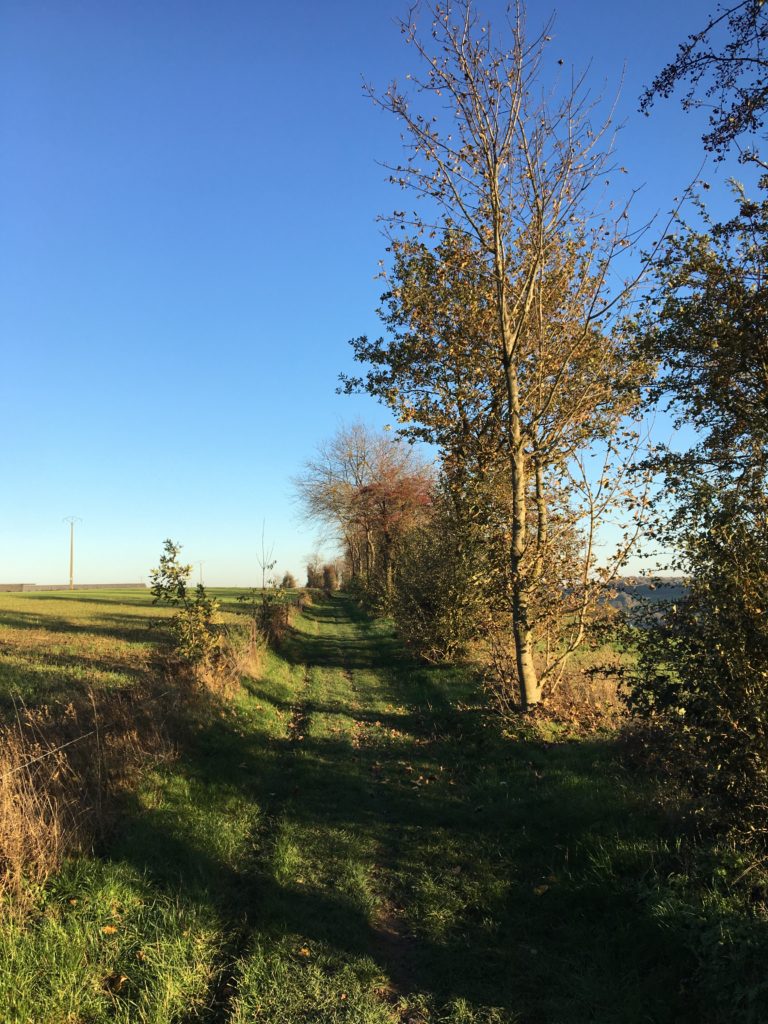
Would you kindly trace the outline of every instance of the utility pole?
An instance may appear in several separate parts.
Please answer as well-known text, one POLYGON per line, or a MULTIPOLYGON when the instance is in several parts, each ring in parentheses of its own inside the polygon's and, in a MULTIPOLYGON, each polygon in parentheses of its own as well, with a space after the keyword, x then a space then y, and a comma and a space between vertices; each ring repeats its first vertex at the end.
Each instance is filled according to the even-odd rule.
POLYGON ((69 589, 74 591, 74 527, 76 522, 82 522, 82 518, 75 516, 64 517, 63 521, 70 523, 70 558, 69 581, 69 589))
POLYGON ((202 568, 205 563, 205 560, 198 560, 196 564, 198 565, 199 569, 199 583, 202 587, 203 583, 203 572, 202 568))

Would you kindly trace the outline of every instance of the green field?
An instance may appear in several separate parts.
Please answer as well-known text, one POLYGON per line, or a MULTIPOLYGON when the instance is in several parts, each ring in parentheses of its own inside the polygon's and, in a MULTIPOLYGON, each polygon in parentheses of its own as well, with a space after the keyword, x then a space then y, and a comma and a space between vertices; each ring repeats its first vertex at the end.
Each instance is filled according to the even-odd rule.
MULTIPOLYGON (((24 898, 6 897, 0 915, 0 1022, 14 1024, 329 1022, 439 1024, 662 1024, 767 1020, 766 925, 758 872, 692 840, 676 808, 653 782, 625 772, 610 736, 554 744, 506 735, 486 708, 470 671, 419 667, 408 660, 386 622, 368 620, 344 597, 335 597, 305 609, 278 653, 267 653, 257 677, 244 679, 236 699, 194 705, 176 735, 176 759, 148 771, 122 803, 113 829, 91 855, 78 857, 24 898)), ((0 594, 0 702, 9 714, 16 695, 33 705, 68 700, 77 690, 126 686, 155 669, 158 612, 147 593, 0 594)))

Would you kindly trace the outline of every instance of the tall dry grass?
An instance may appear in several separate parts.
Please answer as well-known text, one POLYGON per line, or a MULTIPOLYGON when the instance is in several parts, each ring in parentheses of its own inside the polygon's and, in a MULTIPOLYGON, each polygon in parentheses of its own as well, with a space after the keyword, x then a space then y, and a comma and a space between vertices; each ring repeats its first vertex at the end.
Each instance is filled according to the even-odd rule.
POLYGON ((129 789, 144 768, 172 758, 176 752, 166 723, 172 707, 171 695, 156 685, 96 694, 92 692, 64 706, 35 708, 18 707, 14 722, 0 728, 0 890, 21 893, 27 881, 40 882, 57 869, 68 855, 93 848, 111 828, 121 793, 129 789))

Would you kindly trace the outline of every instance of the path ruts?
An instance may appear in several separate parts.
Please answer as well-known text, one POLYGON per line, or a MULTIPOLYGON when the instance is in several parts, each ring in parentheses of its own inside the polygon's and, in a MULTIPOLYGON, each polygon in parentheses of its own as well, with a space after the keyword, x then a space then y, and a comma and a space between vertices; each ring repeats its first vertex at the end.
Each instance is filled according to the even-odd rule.
MULTIPOLYGON (((209 1002, 209 1024, 342 1024, 576 1024, 580 1021, 677 1021, 671 984, 657 1001, 645 980, 651 962, 655 971, 664 970, 663 933, 641 922, 627 927, 627 907, 590 884, 590 843, 615 843, 616 821, 606 814, 606 799, 624 812, 628 805, 614 782, 594 783, 596 747, 558 751, 509 741, 489 717, 467 670, 431 669, 410 662, 386 623, 368 620, 351 601, 336 596, 307 608, 260 679, 251 679, 233 751, 223 753, 233 788, 258 810, 234 871, 215 880, 215 891, 228 884, 230 895, 222 908, 231 938, 209 1002), (653 933, 653 946, 636 945, 645 928, 653 933), (641 1016, 626 1014, 628 991, 641 1016), (553 970, 570 981, 552 987, 553 970)), ((621 825, 635 836, 643 818, 625 814, 621 825)), ((649 824, 644 843, 657 841, 649 824)))

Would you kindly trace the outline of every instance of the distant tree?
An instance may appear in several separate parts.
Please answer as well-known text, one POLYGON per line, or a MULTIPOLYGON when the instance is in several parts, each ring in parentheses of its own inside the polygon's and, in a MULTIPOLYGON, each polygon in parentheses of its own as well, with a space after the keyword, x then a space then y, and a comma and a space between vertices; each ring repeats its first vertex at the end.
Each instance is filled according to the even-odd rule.
POLYGON ((283 577, 281 583, 281 588, 288 590, 292 589, 296 589, 298 584, 295 577, 290 572, 286 572, 283 577))
POLYGON ((307 580, 306 587, 313 589, 317 589, 321 588, 323 584, 322 562, 319 554, 310 554, 307 559, 307 580))
POLYGON ((350 567, 351 576, 373 602, 386 605, 391 596, 393 576, 399 541, 428 504, 432 480, 432 471, 418 459, 412 447, 387 434, 377 434, 360 424, 341 429, 331 440, 320 445, 316 457, 306 462, 304 472, 294 481, 308 517, 324 524, 336 534, 350 567))
POLYGON ((339 580, 336 566, 332 563, 326 563, 323 567, 323 587, 325 591, 329 593, 339 590, 339 580))
POLYGON ((357 423, 338 431, 334 437, 318 446, 316 456, 306 462, 303 472, 293 481, 307 517, 331 529, 348 555, 352 577, 359 578, 365 575, 371 560, 372 539, 365 523, 361 522, 354 500, 358 491, 371 480, 379 442, 363 424, 357 423))
POLYGON ((740 0, 740 2, 718 7, 702 26, 679 45, 675 59, 665 66, 641 98, 641 110, 647 114, 657 96, 668 98, 682 82, 689 86, 682 99, 683 109, 706 107, 709 111, 709 130, 702 137, 706 149, 716 154, 720 160, 735 143, 743 162, 754 162, 768 170, 768 164, 760 154, 756 139, 764 141, 764 121, 768 99, 768 10, 764 0, 740 0), (741 143, 742 136, 748 140, 746 144, 741 143))

